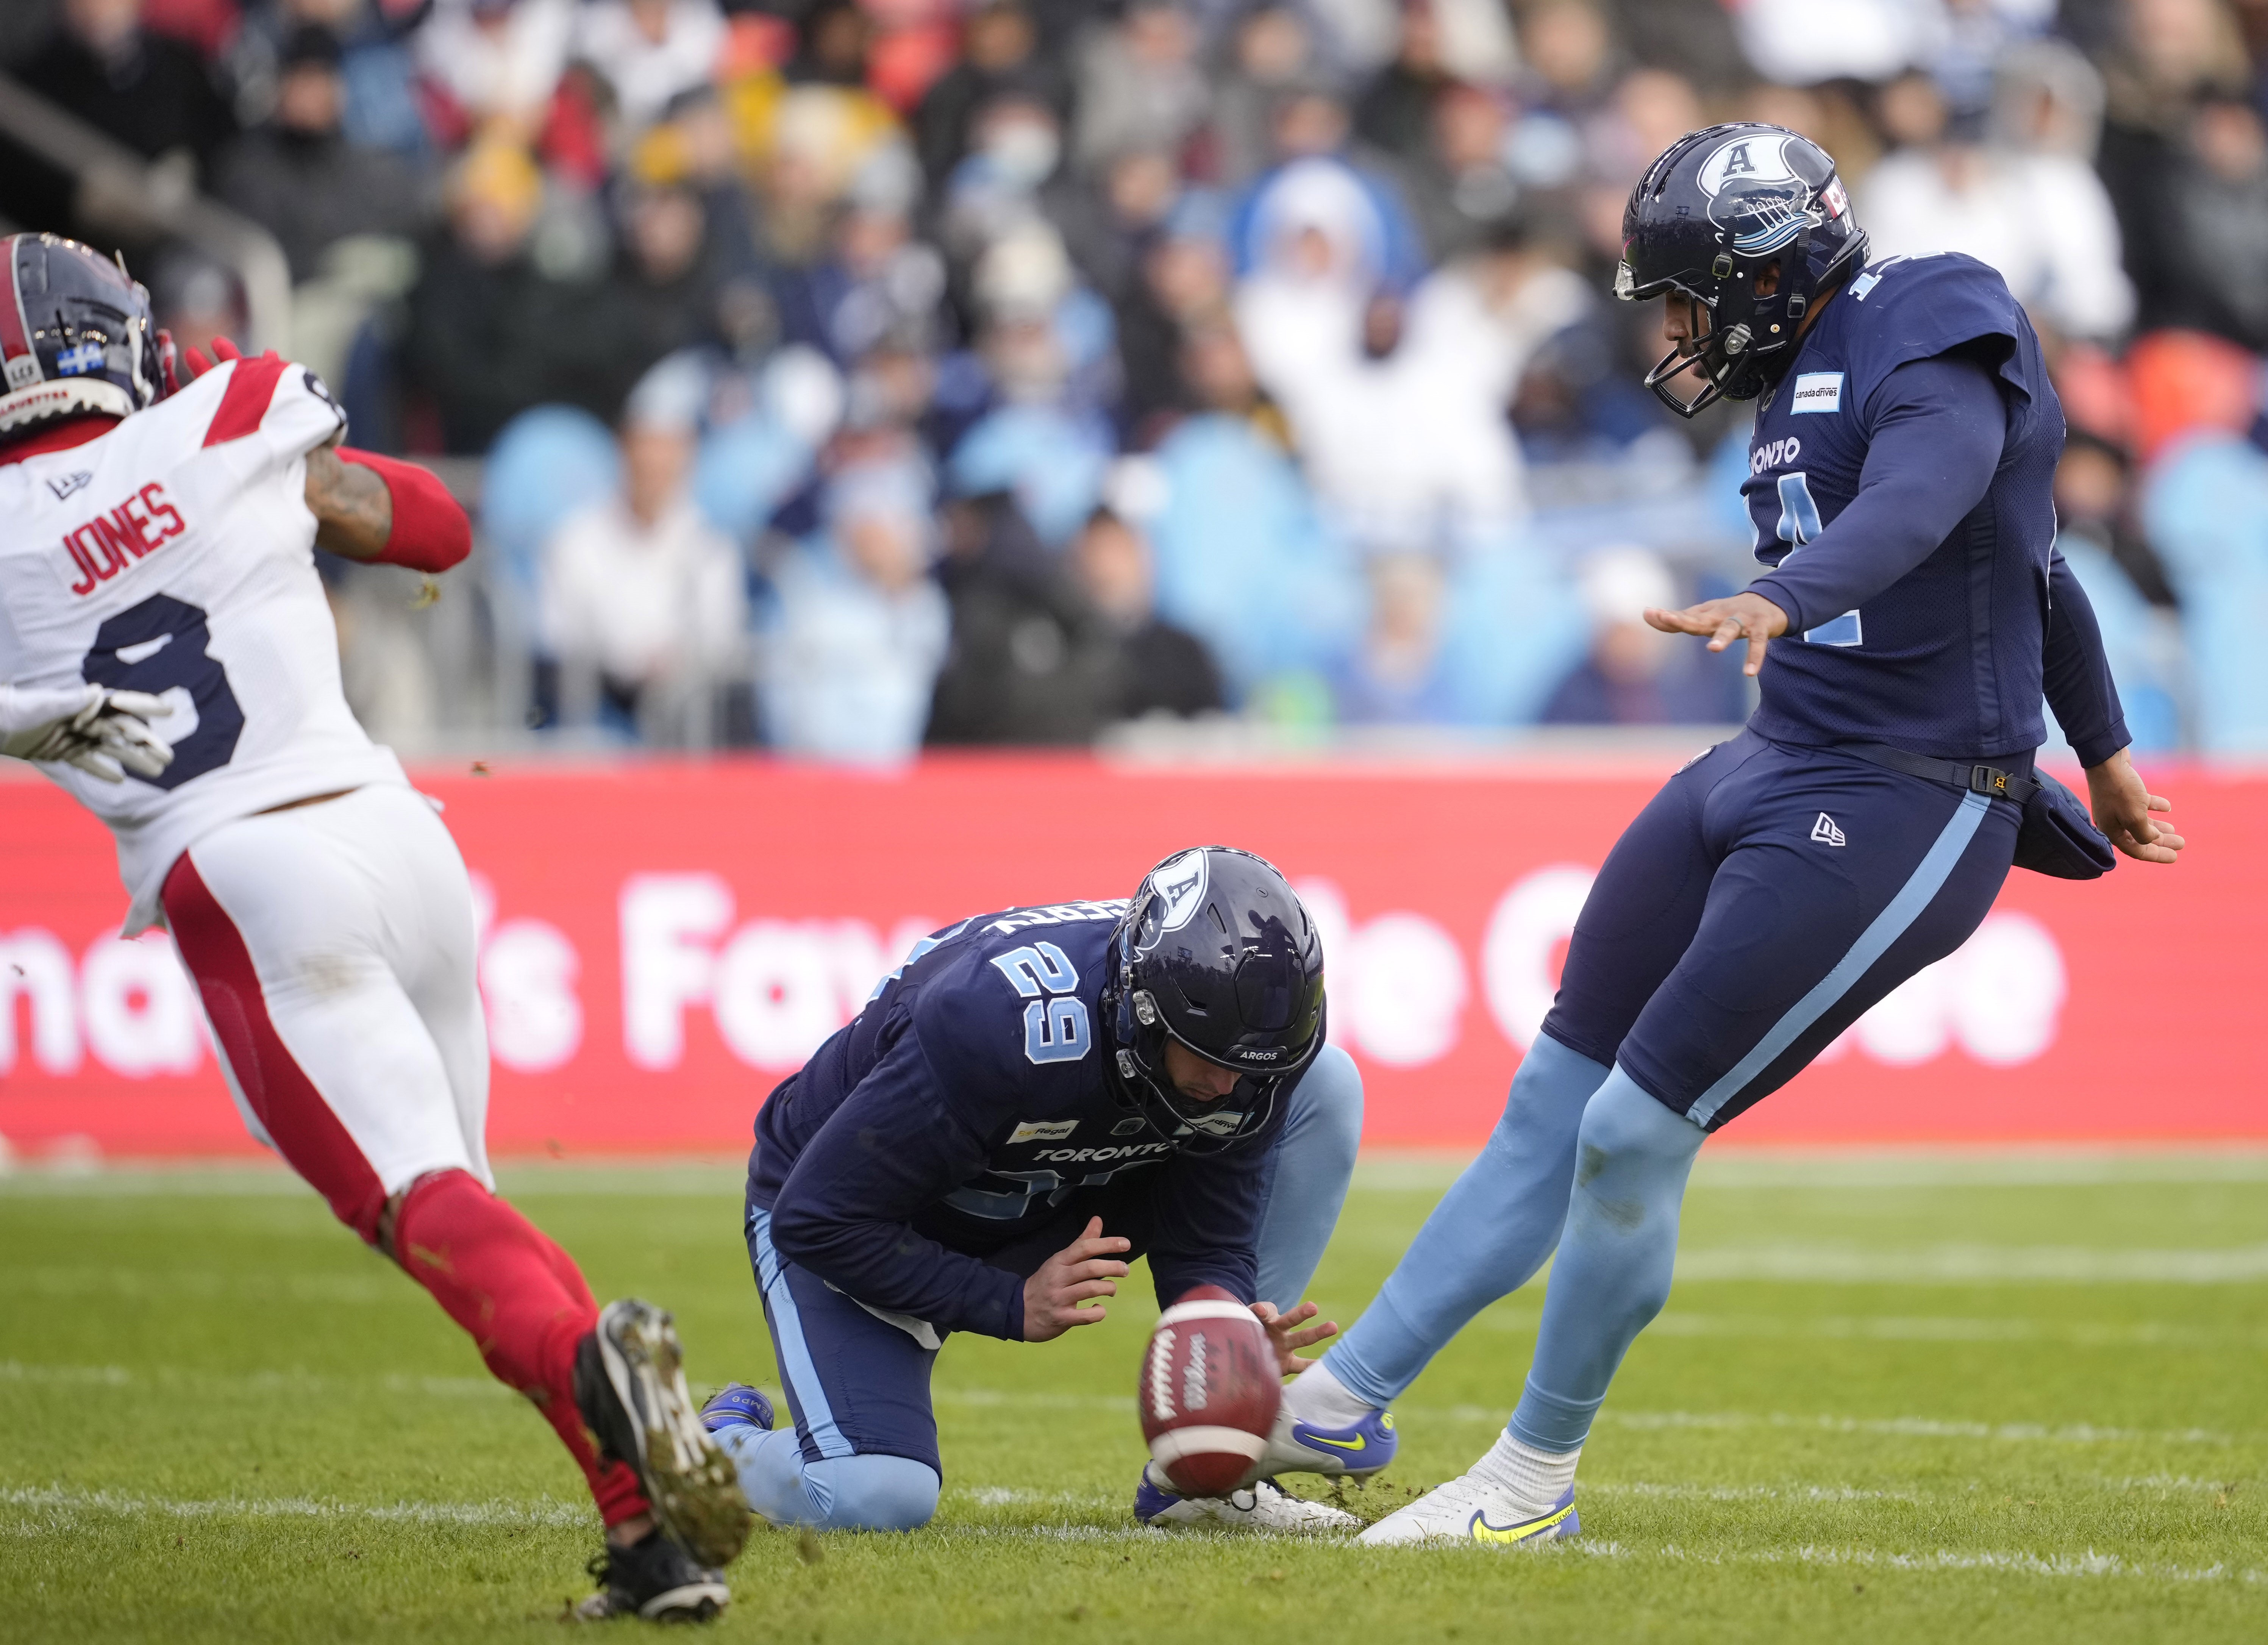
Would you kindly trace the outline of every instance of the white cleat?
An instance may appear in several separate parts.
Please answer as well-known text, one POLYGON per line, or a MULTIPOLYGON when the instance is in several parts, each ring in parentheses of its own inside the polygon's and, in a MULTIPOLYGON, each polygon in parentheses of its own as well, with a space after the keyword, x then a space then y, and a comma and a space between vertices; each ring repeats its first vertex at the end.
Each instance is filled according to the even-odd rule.
POLYGON ((1332 1506, 1290 1495, 1270 1480, 1260 1480, 1219 1498, 1182 1497, 1154 1485, 1146 1468, 1137 1494, 1135 1514, 1140 1523, 1161 1527, 1213 1525, 1278 1534, 1340 1533, 1359 1528, 1360 1522, 1353 1516, 1332 1506))
POLYGON ((1550 1509, 1539 1515, 1515 1502, 1501 1489, 1466 1475, 1455 1479, 1368 1527, 1358 1539, 1366 1545, 1404 1545, 1428 1543, 1458 1542, 1504 1546, 1572 1538, 1580 1532, 1572 1486, 1550 1509))

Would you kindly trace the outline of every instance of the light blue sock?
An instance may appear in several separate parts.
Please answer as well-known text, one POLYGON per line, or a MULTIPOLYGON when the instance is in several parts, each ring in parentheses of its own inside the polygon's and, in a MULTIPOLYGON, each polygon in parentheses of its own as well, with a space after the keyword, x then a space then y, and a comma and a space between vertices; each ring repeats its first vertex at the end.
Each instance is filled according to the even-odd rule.
POLYGON ((1363 1116, 1362 1079, 1352 1057, 1336 1045, 1326 1045, 1285 1099, 1287 1109, 1257 1241, 1257 1296, 1286 1312, 1303 1299, 1342 1210, 1360 1140, 1363 1116))
POLYGON ((1702 1128, 1660 1104, 1617 1066, 1586 1108, 1580 1127, 1574 1192, 1544 1303, 1536 1353, 1522 1397, 1507 1427, 1513 1438, 1542 1450, 1562 1453, 1580 1448, 1616 1371, 1636 1335, 1660 1311, 1669 1294, 1683 1197, 1694 1159, 1706 1136, 1702 1128))
POLYGON ((934 1515, 942 1483, 937 1472, 918 1460, 885 1454, 856 1455, 806 1463, 793 1429, 764 1430, 735 1425, 718 1431, 714 1437, 735 1464, 744 1494, 755 1512, 776 1525, 806 1525, 826 1530, 908 1531, 925 1525, 934 1515))
POLYGON ((1322 1361, 1347 1390, 1373 1407, 1388 1406, 1416 1378, 1434 1354, 1481 1309, 1528 1281, 1551 1254, 1566 1217, 1576 1145, 1587 1103, 1609 1073, 1607 1068, 1539 1034, 1516 1072, 1503 1116, 1484 1148, 1433 1211, 1376 1299, 1322 1361))

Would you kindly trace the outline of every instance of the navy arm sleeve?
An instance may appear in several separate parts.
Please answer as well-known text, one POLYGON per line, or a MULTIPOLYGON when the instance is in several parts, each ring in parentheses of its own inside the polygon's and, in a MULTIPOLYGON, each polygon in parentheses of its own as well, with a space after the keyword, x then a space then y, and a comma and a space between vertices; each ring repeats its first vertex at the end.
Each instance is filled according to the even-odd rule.
POLYGON ((2083 588, 2059 551, 2051 552, 2043 668, 2044 694, 2059 726, 2083 765, 2094 767, 2131 743, 2095 615, 2083 588))
POLYGON ((1270 1140, 1263 1137, 1224 1153, 1181 1155, 1167 1166, 1154 1191, 1152 1234, 1146 1251, 1160 1308, 1168 1307, 1197 1285, 1217 1285, 1248 1304, 1256 1297, 1256 1246, 1262 1208, 1269 1177, 1270 1140))
POLYGON ((925 1321, 942 1331, 965 1331, 1014 1341, 1024 1338, 1022 1278, 917 1234, 910 1219, 983 1171, 988 1160, 987 1139, 943 1096, 917 1035, 909 1029, 865 1076, 805 1146, 773 1202, 771 1236, 778 1250, 858 1302, 925 1321))
POLYGON ((1749 587, 1786 612, 1789 632, 1799 634, 1864 604, 1926 560, 1984 496, 1992 480, 2006 439, 2006 409, 1993 374, 1970 356, 1955 352, 1899 365, 1869 397, 1874 423, 1858 494, 1815 541, 1796 550, 1749 587))

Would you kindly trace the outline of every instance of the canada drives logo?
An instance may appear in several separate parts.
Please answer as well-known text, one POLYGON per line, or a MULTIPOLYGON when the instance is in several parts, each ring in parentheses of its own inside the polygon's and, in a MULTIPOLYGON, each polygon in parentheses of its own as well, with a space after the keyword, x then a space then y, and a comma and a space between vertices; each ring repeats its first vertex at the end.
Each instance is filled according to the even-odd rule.
POLYGON ((1813 186, 1792 166, 1787 157, 1788 145, 1796 140, 1792 134, 1763 132, 1736 136, 1712 151, 1701 166, 1696 181, 1709 200, 1710 220, 1731 235, 1734 249, 1744 256, 1760 256, 1782 248, 1820 218, 1808 206, 1813 186))
POLYGON ((1844 380, 1844 373, 1802 373, 1795 378, 1791 395, 1790 414, 1839 413, 1844 380))

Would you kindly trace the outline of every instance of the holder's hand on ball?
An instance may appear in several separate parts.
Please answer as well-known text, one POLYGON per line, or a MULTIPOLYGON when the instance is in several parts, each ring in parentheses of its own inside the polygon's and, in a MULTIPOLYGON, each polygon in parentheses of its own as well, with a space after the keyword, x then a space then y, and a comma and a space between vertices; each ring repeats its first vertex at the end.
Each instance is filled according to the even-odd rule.
POLYGON ((1123 1237, 1102 1236, 1101 1218, 1091 1218, 1082 1236, 1049 1259, 1026 1280, 1024 1295, 1024 1339, 1032 1342, 1052 1340, 1075 1326, 1091 1324, 1106 1317, 1106 1308, 1080 1306, 1090 1300, 1116 1295, 1116 1280, 1129 1273, 1128 1265, 1112 1258, 1130 1249, 1130 1242, 1123 1237))
POLYGON ((1251 1304, 1252 1311, 1266 1328, 1283 1375, 1289 1376, 1299 1375, 1315 1361, 1297 1357, 1297 1350, 1324 1341, 1336 1333, 1336 1324, 1329 1321, 1304 1330, 1296 1329, 1320 1313, 1319 1306, 1311 1302, 1302 1302, 1288 1313, 1280 1313, 1273 1304, 1263 1301, 1251 1304))

